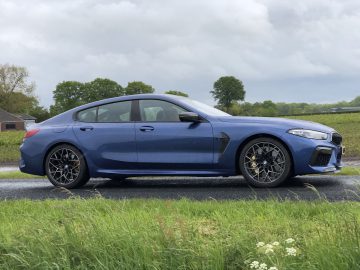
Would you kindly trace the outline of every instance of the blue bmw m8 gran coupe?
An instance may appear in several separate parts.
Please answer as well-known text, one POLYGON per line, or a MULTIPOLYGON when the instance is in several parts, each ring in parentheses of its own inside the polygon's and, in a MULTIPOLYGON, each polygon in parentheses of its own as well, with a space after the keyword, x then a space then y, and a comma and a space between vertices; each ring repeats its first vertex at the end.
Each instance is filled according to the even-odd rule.
POLYGON ((112 98, 91 103, 70 110, 38 124, 27 132, 20 148, 21 156, 19 167, 22 172, 35 175, 46 175, 53 185, 68 188, 75 188, 86 184, 91 177, 101 177, 117 179, 133 176, 165 175, 202 176, 226 176, 243 175, 248 183, 256 187, 275 187, 291 177, 298 175, 333 172, 341 170, 342 138, 334 129, 317 123, 279 118, 251 117, 235 117, 205 104, 187 98, 170 95, 142 94, 112 98))

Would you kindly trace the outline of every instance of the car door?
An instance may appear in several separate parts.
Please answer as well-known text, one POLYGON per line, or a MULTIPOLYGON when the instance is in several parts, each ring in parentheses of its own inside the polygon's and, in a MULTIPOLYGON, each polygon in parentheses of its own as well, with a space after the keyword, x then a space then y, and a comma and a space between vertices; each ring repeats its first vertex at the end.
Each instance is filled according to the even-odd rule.
POLYGON ((122 101, 102 105, 78 112, 76 117, 77 121, 73 128, 76 136, 87 157, 90 158, 99 170, 124 170, 136 168, 137 157, 136 148, 134 123, 131 118, 131 101, 122 101))
POLYGON ((186 171, 207 170, 213 166, 213 133, 211 124, 205 120, 199 123, 185 122, 181 122, 179 118, 179 113, 187 111, 179 106, 169 102, 161 100, 144 99, 136 101, 139 112, 140 121, 135 124, 135 128, 138 156, 139 168, 150 170, 181 170, 186 171))

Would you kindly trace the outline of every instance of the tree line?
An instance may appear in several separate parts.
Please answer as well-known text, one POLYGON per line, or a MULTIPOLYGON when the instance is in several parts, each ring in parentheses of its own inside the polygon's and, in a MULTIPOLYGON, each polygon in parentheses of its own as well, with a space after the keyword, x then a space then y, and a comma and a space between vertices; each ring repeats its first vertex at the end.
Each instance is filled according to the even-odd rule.
MULTIPOLYGON (((97 78, 90 82, 66 81, 60 82, 53 91, 53 98, 54 102, 49 109, 39 105, 38 99, 34 93, 35 87, 35 83, 29 80, 29 74, 26 68, 7 64, 0 65, 0 108, 13 113, 24 113, 32 115, 41 121, 58 114, 78 106, 91 102, 107 98, 128 95, 147 93, 154 93, 155 89, 150 85, 140 81, 129 82, 125 88, 115 81, 105 78, 97 78)), ((274 116, 324 112, 336 107, 360 106, 360 96, 349 102, 345 101, 333 104, 286 103, 283 102, 275 103, 270 100, 255 103, 245 102, 246 93, 243 82, 234 76, 223 76, 213 83, 213 88, 210 92, 217 103, 216 107, 233 115, 262 116, 274 116)), ((177 90, 169 90, 164 93, 188 97, 187 93, 177 90)))

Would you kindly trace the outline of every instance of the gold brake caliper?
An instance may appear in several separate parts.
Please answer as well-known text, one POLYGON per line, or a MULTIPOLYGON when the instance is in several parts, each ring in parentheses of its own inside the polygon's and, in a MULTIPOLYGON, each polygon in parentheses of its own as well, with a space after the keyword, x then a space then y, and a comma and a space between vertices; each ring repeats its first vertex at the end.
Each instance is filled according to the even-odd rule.
POLYGON ((251 163, 251 167, 253 171, 257 174, 259 174, 259 168, 257 166, 256 161, 256 157, 254 154, 251 158, 252 162, 251 163))

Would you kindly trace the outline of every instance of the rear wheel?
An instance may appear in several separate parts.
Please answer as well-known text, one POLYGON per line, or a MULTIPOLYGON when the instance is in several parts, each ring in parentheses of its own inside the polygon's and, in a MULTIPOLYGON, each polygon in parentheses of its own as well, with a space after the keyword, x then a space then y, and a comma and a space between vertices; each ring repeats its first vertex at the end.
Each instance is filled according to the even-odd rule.
POLYGON ((82 154, 78 149, 73 146, 67 144, 63 144, 57 146, 50 151, 46 158, 45 167, 47 176, 50 182, 55 186, 67 188, 76 188, 82 186, 88 182, 89 178, 86 162, 82 154))
POLYGON ((265 137, 255 139, 246 144, 242 150, 239 159, 239 165, 243 176, 244 176, 248 183, 256 187, 274 187, 279 185, 291 176, 291 171, 292 163, 290 155, 288 151, 281 142, 271 138, 265 137))

